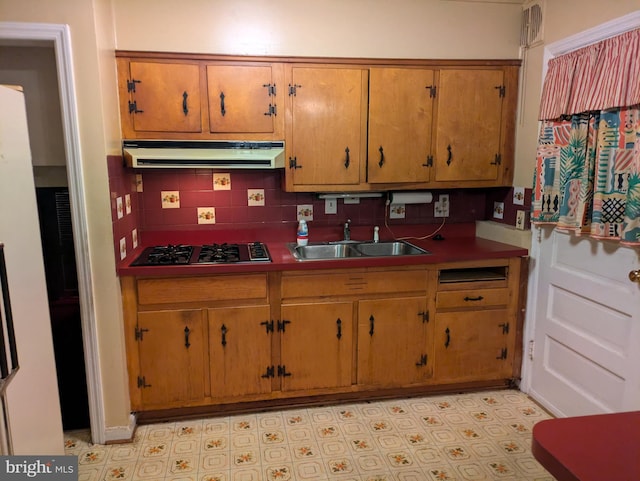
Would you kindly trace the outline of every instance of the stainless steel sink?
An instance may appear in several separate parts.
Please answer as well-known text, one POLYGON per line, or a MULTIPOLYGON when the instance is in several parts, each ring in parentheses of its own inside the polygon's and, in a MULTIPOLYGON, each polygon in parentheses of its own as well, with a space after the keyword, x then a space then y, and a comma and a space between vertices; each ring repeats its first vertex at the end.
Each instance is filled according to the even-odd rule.
POLYGON ((321 260, 347 258, 362 255, 352 249, 352 244, 326 244, 309 244, 305 246, 298 246, 295 244, 290 244, 289 249, 297 260, 321 260))
POLYGON ((298 246, 293 243, 288 244, 288 247, 293 256, 299 261, 316 260, 328 260, 339 259, 381 257, 394 256, 405 256, 429 254, 429 252, 405 241, 395 241, 374 243, 372 242, 365 242, 351 241, 347 243, 312 243, 305 246, 298 246))
POLYGON ((394 242, 362 243, 355 245, 355 248, 364 256, 400 256, 413 255, 428 254, 428 251, 404 241, 392 241, 394 242))

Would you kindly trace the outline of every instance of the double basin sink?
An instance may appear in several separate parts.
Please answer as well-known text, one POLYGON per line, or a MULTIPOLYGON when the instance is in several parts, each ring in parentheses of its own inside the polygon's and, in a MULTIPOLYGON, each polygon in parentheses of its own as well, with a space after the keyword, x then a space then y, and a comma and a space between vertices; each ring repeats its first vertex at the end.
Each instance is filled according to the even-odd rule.
POLYGON ((287 245, 293 256, 299 261, 344 259, 398 256, 406 256, 430 254, 430 252, 405 241, 390 241, 384 242, 360 241, 340 241, 336 242, 310 243, 304 246, 299 246, 293 243, 287 245))

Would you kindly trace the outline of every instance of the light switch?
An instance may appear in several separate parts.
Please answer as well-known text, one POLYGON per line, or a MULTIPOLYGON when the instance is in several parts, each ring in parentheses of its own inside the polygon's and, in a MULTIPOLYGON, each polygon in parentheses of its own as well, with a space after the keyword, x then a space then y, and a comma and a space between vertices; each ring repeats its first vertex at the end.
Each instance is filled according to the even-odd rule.
POLYGON ((337 199, 333 198, 329 198, 325 199, 325 214, 337 214, 337 199))

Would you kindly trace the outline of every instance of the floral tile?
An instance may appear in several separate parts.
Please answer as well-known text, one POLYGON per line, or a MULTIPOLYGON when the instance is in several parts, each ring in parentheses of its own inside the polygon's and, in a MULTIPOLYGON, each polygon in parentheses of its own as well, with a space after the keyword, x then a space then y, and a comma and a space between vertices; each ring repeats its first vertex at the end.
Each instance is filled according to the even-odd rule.
POLYGON ((319 453, 318 454, 318 450, 315 446, 307 445, 300 445, 298 446, 292 447, 293 455, 298 459, 303 459, 317 457, 319 453))
POLYGON ((262 433, 261 439, 263 443, 268 444, 280 443, 284 442, 284 434, 279 431, 267 431, 262 433))
POLYGON ((133 476, 135 465, 134 463, 117 463, 115 464, 111 464, 105 467, 104 474, 104 481, 124 481, 131 480, 133 476))
POLYGON ((222 450, 226 449, 228 445, 228 440, 224 437, 206 437, 202 442, 202 451, 222 450))
POLYGON ((94 448, 81 452, 78 456, 78 461, 79 465, 89 465, 102 464, 106 461, 108 454, 107 449, 99 447, 94 447, 94 448))
POLYGON ((230 479, 229 478, 226 473, 203 473, 198 475, 198 481, 227 481, 230 479))
POLYGON ((387 460, 388 458, 389 464, 393 467, 398 467, 409 466, 413 464, 411 457, 407 453, 401 452, 391 453, 387 455, 387 460))
POLYGON ((153 457, 160 457, 168 455, 169 451, 168 444, 160 442, 162 443, 151 443, 143 444, 141 451, 141 455, 146 458, 153 457))
POLYGON ((170 458, 168 461, 168 473, 173 474, 186 474, 197 473, 198 467, 198 463, 195 457, 191 456, 177 456, 179 457, 170 458))
POLYGON ((428 473, 432 480, 437 481, 448 481, 455 480, 455 478, 452 470, 448 468, 439 468, 435 469, 429 469, 428 473))
POLYGON ((337 459, 328 461, 329 472, 336 475, 341 474, 349 473, 353 472, 354 468, 352 462, 345 458, 341 459, 337 459))
POLYGON ((233 461, 234 465, 238 466, 251 465, 258 463, 258 457, 254 451, 241 451, 233 454, 233 461))
POLYGON ((290 466, 279 466, 275 467, 266 467, 266 479, 269 481, 287 481, 292 479, 291 474, 292 476, 292 470, 290 466))

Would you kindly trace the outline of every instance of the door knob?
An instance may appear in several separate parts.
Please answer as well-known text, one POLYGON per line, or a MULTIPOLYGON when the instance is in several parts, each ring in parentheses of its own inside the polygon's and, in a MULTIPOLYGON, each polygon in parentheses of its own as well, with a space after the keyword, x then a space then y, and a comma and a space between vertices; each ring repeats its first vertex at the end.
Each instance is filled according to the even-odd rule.
POLYGON ((630 271, 628 276, 631 281, 640 283, 640 270, 634 270, 630 271))

